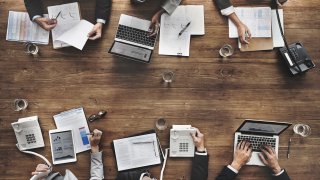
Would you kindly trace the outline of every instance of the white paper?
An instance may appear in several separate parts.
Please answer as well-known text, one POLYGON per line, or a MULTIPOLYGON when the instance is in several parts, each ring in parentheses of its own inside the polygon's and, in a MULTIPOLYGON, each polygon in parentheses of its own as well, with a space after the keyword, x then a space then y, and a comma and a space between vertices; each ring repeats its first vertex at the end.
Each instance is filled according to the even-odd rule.
POLYGON ((54 49, 71 46, 70 45, 56 41, 61 35, 78 24, 81 20, 80 16, 79 7, 78 3, 74 2, 76 3, 62 4, 63 5, 49 6, 48 9, 48 13, 50 18, 56 18, 56 17, 59 13, 61 10, 61 13, 57 19, 57 23, 56 27, 52 30, 52 34, 53 44, 54 49))
MULTIPOLYGON (((251 33, 252 37, 271 37, 271 8, 269 7, 235 7, 235 12, 240 20, 249 28, 251 33)), ((238 35, 237 28, 233 22, 229 19, 229 38, 238 38, 238 35)))
MULTIPOLYGON (((36 23, 31 21, 27 12, 21 12, 9 11, 8 20, 7 32, 6 36, 6 40, 9 41, 28 42, 32 42, 38 44, 48 44, 49 42, 49 31, 47 31, 43 29, 36 23)), ((43 16, 48 17, 48 14, 43 16)))
POLYGON ((91 149, 91 148, 88 137, 85 133, 90 133, 85 115, 83 109, 84 108, 75 108, 77 109, 72 109, 53 116, 57 129, 72 129, 74 138, 76 153, 82 152, 91 149))
POLYGON ((91 23, 85 20, 81 20, 79 23, 72 28, 67 31, 57 38, 55 42, 60 42, 65 43, 74 47, 80 50, 82 50, 88 39, 88 33, 93 29, 94 25, 91 23))
MULTIPOLYGON (((275 47, 284 47, 285 45, 283 40, 282 37, 278 23, 277 14, 276 15, 276 10, 272 10, 272 29, 273 45, 275 47)), ((283 9, 279 9, 279 15, 282 28, 284 31, 283 14, 283 9)))
POLYGON ((113 141, 115 150, 116 158, 117 162, 118 170, 119 171, 140 167, 152 165, 159 164, 161 163, 159 149, 157 141, 156 134, 152 133, 153 134, 149 134, 138 136, 115 140, 113 141))
POLYGON ((186 6, 178 6, 171 16, 165 12, 161 17, 160 39, 159 44, 159 54, 165 55, 184 56, 189 56, 191 35, 202 35, 205 33, 204 22, 204 5, 188 5, 186 6), (181 31, 190 21, 190 26, 185 30, 181 36, 178 35, 181 31))

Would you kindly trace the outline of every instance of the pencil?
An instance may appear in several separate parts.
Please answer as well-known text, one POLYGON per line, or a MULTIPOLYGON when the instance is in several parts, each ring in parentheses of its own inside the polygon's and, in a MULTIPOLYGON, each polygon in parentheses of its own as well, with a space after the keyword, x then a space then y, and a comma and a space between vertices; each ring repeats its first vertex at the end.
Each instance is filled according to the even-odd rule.
POLYGON ((290 155, 290 151, 291 143, 292 139, 290 138, 288 142, 287 156, 287 159, 289 159, 290 155))

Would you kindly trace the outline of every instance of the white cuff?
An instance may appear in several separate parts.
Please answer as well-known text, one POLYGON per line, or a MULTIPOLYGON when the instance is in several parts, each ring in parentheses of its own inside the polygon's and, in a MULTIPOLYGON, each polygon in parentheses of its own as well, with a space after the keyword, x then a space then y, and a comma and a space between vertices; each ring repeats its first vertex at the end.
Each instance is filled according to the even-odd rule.
POLYGON ((207 156, 208 155, 207 152, 206 147, 204 151, 206 152, 202 153, 196 151, 195 153, 196 155, 207 156))
POLYGON ((221 10, 221 14, 225 16, 229 16, 231 14, 235 12, 234 7, 232 6, 229 7, 221 10))
POLYGON ((99 23, 105 24, 107 22, 103 19, 97 19, 96 22, 99 23))
POLYGON ((36 15, 32 17, 32 21, 33 21, 37 18, 42 17, 41 15, 36 15))
POLYGON ((226 166, 235 173, 238 174, 238 170, 237 170, 230 165, 226 166))
POLYGON ((144 176, 146 173, 142 173, 139 179, 140 180, 142 180, 144 176))
POLYGON ((284 169, 283 169, 277 174, 273 174, 273 176, 277 176, 281 175, 284 171, 284 169))

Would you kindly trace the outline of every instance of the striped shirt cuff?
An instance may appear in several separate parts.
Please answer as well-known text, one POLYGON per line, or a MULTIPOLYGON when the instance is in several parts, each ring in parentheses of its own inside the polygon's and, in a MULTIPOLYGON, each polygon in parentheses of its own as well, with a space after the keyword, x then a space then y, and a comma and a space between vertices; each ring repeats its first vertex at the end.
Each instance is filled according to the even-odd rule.
POLYGON ((99 23, 105 24, 107 22, 103 19, 97 19, 96 22, 99 23))
POLYGON ((235 12, 234 7, 232 6, 229 7, 221 10, 221 14, 225 16, 229 16, 231 14, 235 12))

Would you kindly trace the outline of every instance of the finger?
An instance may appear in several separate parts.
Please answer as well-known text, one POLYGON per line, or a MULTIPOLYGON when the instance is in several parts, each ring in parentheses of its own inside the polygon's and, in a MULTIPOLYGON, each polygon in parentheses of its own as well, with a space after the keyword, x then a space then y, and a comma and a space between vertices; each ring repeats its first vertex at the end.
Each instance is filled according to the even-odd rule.
POLYGON ((52 30, 55 26, 56 28, 56 24, 52 24, 48 25, 45 25, 45 29, 48 30, 52 30))
POLYGON ((250 146, 250 141, 245 141, 244 148, 245 151, 249 151, 248 150, 250 146))
POLYGON ((32 172, 31 175, 38 175, 40 173, 38 172, 32 172))
POLYGON ((101 38, 101 35, 97 34, 95 36, 91 37, 88 38, 91 40, 95 40, 101 38))
POLYGON ((249 42, 250 41, 246 40, 245 35, 241 35, 240 38, 241 43, 245 44, 249 44, 249 42))
POLYGON ((264 145, 264 149, 271 155, 273 152, 271 147, 266 145, 264 145))
POLYGON ((247 29, 247 33, 248 33, 250 40, 252 37, 252 35, 250 29, 247 29))
POLYGON ((269 159, 270 155, 271 156, 268 152, 268 151, 263 148, 261 148, 261 152, 262 152, 265 158, 265 159, 269 159))
POLYGON ((242 140, 240 146, 241 151, 243 148, 244 150, 244 146, 245 142, 246 141, 242 140))
POLYGON ((263 154, 261 153, 259 153, 259 157, 262 162, 263 162, 266 166, 267 162, 263 154))
POLYGON ((93 28, 88 34, 88 38, 89 37, 93 36, 96 32, 93 28))
POLYGON ((196 142, 197 138, 195 134, 195 132, 191 132, 190 134, 192 137, 194 142, 195 140, 196 142))

